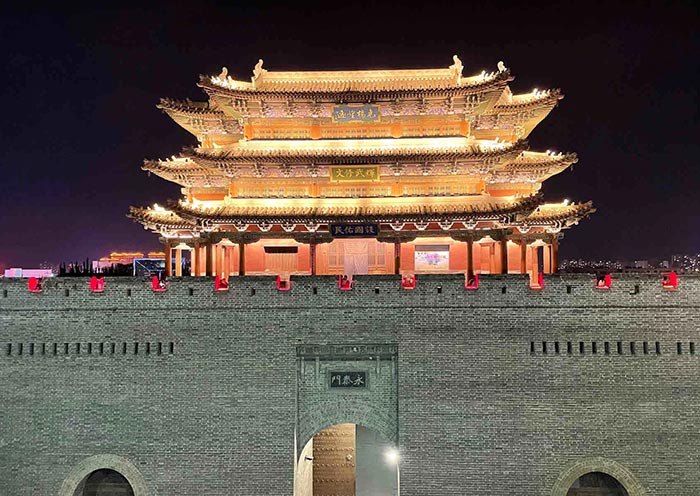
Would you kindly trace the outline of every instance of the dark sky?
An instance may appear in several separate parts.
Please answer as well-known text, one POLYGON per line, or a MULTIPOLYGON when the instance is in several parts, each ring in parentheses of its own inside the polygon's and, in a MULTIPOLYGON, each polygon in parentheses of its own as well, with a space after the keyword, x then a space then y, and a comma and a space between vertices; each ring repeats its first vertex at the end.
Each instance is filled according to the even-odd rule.
POLYGON ((167 158, 196 140, 154 107, 161 97, 206 99, 196 85, 199 73, 216 74, 225 64, 232 75, 247 80, 258 57, 269 70, 300 70, 447 67, 455 53, 463 60, 465 76, 493 70, 502 59, 515 76, 514 93, 559 86, 567 96, 528 138, 532 150, 577 151, 579 164, 544 183, 546 200, 594 201, 598 212, 568 232, 561 245, 561 257, 628 259, 700 252, 698 142, 699 9, 690 2, 613 2, 561 3, 489 1, 469 2, 442 1, 365 3, 328 1, 316 3, 232 2, 192 2, 184 8, 173 3, 137 8, 5 8, 0 19, 2 116, 0 120, 0 266, 37 266, 41 261, 57 262, 99 257, 115 250, 148 250, 158 248, 157 238, 126 217, 129 205, 143 206, 180 196, 178 186, 139 170, 144 158, 167 158))

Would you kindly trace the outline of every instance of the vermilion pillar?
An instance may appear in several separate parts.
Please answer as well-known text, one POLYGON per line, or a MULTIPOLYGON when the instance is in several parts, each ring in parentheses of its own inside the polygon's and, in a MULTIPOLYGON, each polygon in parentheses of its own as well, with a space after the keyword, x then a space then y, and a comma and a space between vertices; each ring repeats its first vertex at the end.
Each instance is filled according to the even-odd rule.
POLYGON ((205 255, 205 273, 207 277, 211 277, 213 273, 213 262, 212 245, 211 241, 206 242, 205 255))
POLYGON ((551 246, 552 266, 552 273, 558 273, 558 237, 555 235, 553 238, 551 246))
POLYGON ((169 278, 172 274, 172 245, 170 240, 166 240, 165 251, 165 276, 169 278))
POLYGON ((191 265, 191 276, 200 276, 200 260, 201 256, 200 251, 200 241, 195 241, 194 245, 194 249, 192 254, 191 265))
POLYGON ((468 238, 467 242, 467 275, 469 279, 474 275, 473 258, 473 240, 468 238))
POLYGON ((394 271, 395 275, 400 273, 401 258, 401 242, 397 240, 397 241, 394 242, 394 271))
POLYGON ((238 246, 239 246, 239 275, 244 277, 245 273, 245 244, 241 241, 238 246))
POLYGON ((317 244, 315 241, 311 241, 309 247, 310 245, 310 267, 311 275, 316 275, 316 268, 317 248, 317 244))
POLYGON ((182 249, 180 248, 176 248, 175 251, 175 276, 177 277, 181 277, 182 275, 182 249))
POLYGON ((527 243, 525 239, 522 239, 520 243, 520 268, 521 274, 527 273, 527 243))
POLYGON ((505 238, 500 241, 500 248, 501 270, 501 274, 508 274, 508 245, 506 244, 509 242, 505 238))
POLYGON ((222 246, 223 254, 222 277, 227 280, 229 276, 230 262, 230 246, 222 246))

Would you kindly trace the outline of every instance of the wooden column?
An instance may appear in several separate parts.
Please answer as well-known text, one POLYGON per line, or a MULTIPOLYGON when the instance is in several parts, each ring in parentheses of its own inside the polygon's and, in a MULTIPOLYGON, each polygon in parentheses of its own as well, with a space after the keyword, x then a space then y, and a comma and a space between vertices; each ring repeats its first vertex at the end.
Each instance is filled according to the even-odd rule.
POLYGON ((394 243, 394 274, 400 274, 401 260, 401 243, 398 239, 394 243))
POLYGON ((506 238, 503 238, 500 242, 500 249, 501 269, 500 274, 508 274, 508 242, 506 238))
POLYGON ((466 240, 467 246, 467 277, 470 278, 474 275, 473 256, 473 240, 471 239, 466 240))
POLYGON ((176 248, 175 251, 175 276, 177 277, 181 277, 182 275, 182 249, 180 248, 176 248))
POLYGON ((520 270, 521 274, 527 273, 527 243, 525 239, 522 239, 520 243, 520 270))
POLYGON ((552 273, 558 273, 559 269, 558 268, 559 261, 558 256, 558 236, 554 234, 551 246, 551 252, 552 260, 551 265, 552 269, 552 273))
POLYGON ((539 248, 538 246, 534 246, 533 248, 532 246, 532 271, 535 275, 539 273, 539 248))
POLYGON ((172 274, 172 245, 170 240, 166 240, 165 251, 165 276, 169 278, 172 274))
POLYGON ((492 274, 497 273, 496 267, 495 246, 495 242, 488 244, 489 258, 489 273, 492 274))
POLYGON ((223 256, 222 273, 222 277, 227 280, 229 276, 230 258, 230 248, 232 247, 226 246, 222 246, 223 256))
POLYGON ((228 269, 227 267, 228 273, 227 271, 228 276, 234 274, 234 263, 235 255, 234 248, 236 248, 232 245, 227 248, 227 252, 229 253, 229 260, 228 269))
POLYGON ((224 271, 225 253, 225 247, 222 245, 217 245, 217 269, 216 274, 222 275, 224 271))
POLYGON ((310 250, 310 269, 311 275, 316 275, 317 273, 316 263, 317 253, 317 242, 313 241, 311 241, 309 246, 310 250))
POLYGON ((200 251, 200 241, 195 241, 191 259, 191 276, 195 276, 195 277, 200 275, 200 260, 201 256, 200 251))
POLYGON ((213 274, 213 260, 212 245, 211 241, 206 242, 205 255, 205 275, 210 278, 213 274))
POLYGON ((245 245, 243 242, 239 242, 238 247, 239 245, 239 276, 244 276, 245 274, 245 245))
POLYGON ((551 273, 551 245, 548 245, 543 247, 543 273, 551 273))

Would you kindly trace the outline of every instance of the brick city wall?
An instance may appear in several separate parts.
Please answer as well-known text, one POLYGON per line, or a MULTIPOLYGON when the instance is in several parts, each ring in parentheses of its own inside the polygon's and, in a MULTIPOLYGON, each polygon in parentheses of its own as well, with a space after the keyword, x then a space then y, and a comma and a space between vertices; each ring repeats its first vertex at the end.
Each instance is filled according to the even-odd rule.
MULTIPOLYGON (((524 276, 482 276, 479 290, 466 291, 460 275, 419 275, 415 291, 402 290, 395 276, 359 276, 353 291, 339 291, 334 277, 297 277, 291 291, 278 291, 270 277, 233 278, 228 294, 213 294, 211 279, 172 279, 167 293, 153 294, 147 281, 108 278, 104 294, 90 294, 87 279, 49 279, 42 294, 28 294, 25 281, 0 280, 0 495, 67 495, 78 480, 101 464, 119 467, 136 487, 136 495, 292 495, 298 403, 296 347, 302 344, 397 344, 398 432, 401 455, 401 495, 565 495, 569 482, 588 470, 607 471, 626 483, 631 496, 695 496, 699 493, 700 439, 700 279, 681 276, 678 291, 663 291, 658 276, 620 275, 609 291, 595 289, 591 276, 548 276, 543 291, 530 290, 524 276)), ((366 418, 354 419, 361 424, 373 423, 369 409, 366 418)))

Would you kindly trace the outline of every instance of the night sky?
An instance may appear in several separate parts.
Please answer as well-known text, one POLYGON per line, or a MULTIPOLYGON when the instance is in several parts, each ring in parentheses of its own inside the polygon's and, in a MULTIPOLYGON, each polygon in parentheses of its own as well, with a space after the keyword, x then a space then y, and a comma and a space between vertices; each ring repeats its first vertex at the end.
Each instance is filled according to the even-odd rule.
POLYGON ((143 159, 167 158, 197 141, 155 107, 161 97, 207 99, 196 85, 199 74, 218 74, 224 64, 235 78, 248 80, 259 57, 269 70, 311 70, 448 67, 455 53, 463 60, 465 77, 494 69, 502 59, 515 77, 513 93, 559 87, 566 97, 528 138, 532 150, 575 151, 580 163, 543 184, 547 201, 593 201, 598 213, 567 232, 561 244, 561 258, 616 259, 667 257, 674 253, 700 253, 698 145, 698 84, 700 43, 698 7, 689 2, 628 3, 602 2, 547 4, 540 2, 437 2, 364 3, 328 1, 321 3, 228 2, 229 8, 201 0, 179 8, 173 3, 137 9, 78 8, 61 6, 52 10, 3 8, 0 24, 2 66, 0 136, 0 266, 33 267, 40 263, 95 259, 116 250, 157 250, 157 237, 125 217, 130 205, 143 206, 179 197, 179 186, 141 171, 143 159))

